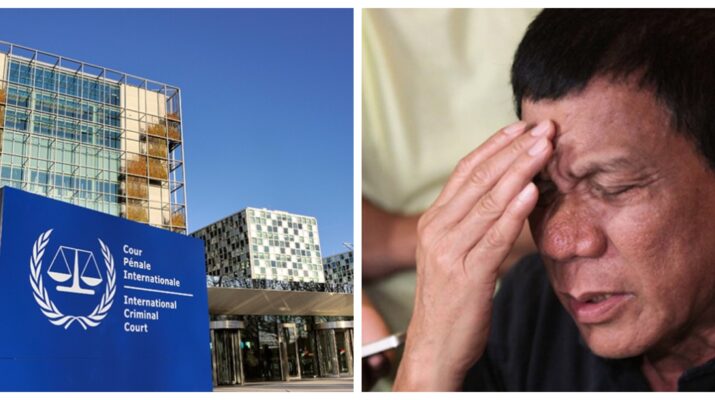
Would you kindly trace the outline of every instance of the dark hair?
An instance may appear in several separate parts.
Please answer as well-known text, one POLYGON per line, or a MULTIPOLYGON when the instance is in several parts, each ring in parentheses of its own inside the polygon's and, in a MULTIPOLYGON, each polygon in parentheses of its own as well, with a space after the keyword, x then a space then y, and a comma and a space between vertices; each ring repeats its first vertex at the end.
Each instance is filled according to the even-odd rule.
POLYGON ((634 77, 640 88, 652 90, 658 100, 670 111, 674 128, 689 137, 715 170, 715 10, 552 10, 542 11, 529 26, 516 52, 511 73, 511 78, 517 114, 521 118, 521 102, 525 99, 536 101, 545 99, 556 100, 570 94, 578 94, 593 78, 604 77, 617 82, 634 77))

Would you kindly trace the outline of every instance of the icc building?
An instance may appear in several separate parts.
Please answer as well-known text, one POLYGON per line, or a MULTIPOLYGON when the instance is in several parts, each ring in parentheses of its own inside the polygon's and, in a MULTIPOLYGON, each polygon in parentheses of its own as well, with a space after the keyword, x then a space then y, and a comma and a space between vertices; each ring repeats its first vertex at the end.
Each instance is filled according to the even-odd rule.
POLYGON ((320 377, 353 377, 353 251, 322 259, 317 220, 312 217, 265 209, 247 208, 196 231, 191 236, 202 239, 205 246, 211 332, 214 385, 239 384, 252 381, 305 379, 320 377))
POLYGON ((180 90, 176 87, 90 64, 0 41, 0 119, 2 130, 2 147, 0 151, 0 184, 10 186, 124 218, 181 233, 186 233, 186 212, 180 90))
MULTIPOLYGON (((54 365, 67 371, 64 379, 48 383, 45 390, 205 390, 211 386, 244 384, 253 381, 309 379, 320 377, 353 377, 353 251, 322 258, 316 218, 250 207, 187 235, 187 210, 184 165, 181 93, 178 87, 60 56, 0 41, 0 182, 3 206, 0 268, 39 259, 38 246, 44 244, 44 261, 17 275, 17 285, 28 288, 26 317, 42 331, 57 335, 56 349, 89 340, 86 335, 101 330, 106 338, 138 350, 137 357, 147 359, 146 368, 181 371, 155 381, 148 372, 145 381, 115 378, 130 368, 132 353, 81 353, 94 361, 94 374, 111 363, 112 382, 97 378, 89 382, 72 380, 72 372, 91 375, 89 367, 54 365), (15 226, 9 210, 35 202, 57 216, 27 232, 15 226), (161 364, 170 345, 192 348, 184 359, 161 364), (67 220, 69 214, 96 223, 84 233, 77 230, 86 224, 67 220), (13 189, 68 203, 55 206, 42 199, 13 189), (76 310, 75 314, 53 312, 50 303, 61 309, 76 310), (93 328, 93 318, 101 314, 104 319, 93 328), (176 258, 177 246, 187 253, 176 258), (25 250, 7 253, 8 246, 25 250)), ((42 371, 42 367, 0 362, 1 387, 25 391, 19 371, 42 371)), ((36 356, 30 346, 0 350, 0 358, 31 359, 36 356)), ((59 352, 53 360, 67 360, 72 353, 59 352)))

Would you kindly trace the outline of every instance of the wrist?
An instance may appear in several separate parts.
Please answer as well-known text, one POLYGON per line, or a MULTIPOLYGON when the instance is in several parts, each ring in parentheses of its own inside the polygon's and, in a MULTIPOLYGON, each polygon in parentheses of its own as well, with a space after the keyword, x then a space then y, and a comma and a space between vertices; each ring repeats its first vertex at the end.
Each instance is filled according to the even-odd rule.
POLYGON ((443 340, 431 340, 418 332, 413 325, 407 334, 407 341, 400 365, 396 377, 394 390, 403 391, 456 391, 461 390, 464 377, 469 367, 464 368, 460 361, 450 356, 451 348, 442 348, 443 340))
POLYGON ((425 356, 411 352, 408 354, 409 349, 406 349, 399 367, 393 389, 395 391, 460 391, 466 371, 461 371, 443 360, 429 356, 425 356))
POLYGON ((393 271, 404 269, 411 269, 415 267, 416 261, 415 255, 417 243, 417 224, 419 219, 419 215, 414 216, 404 216, 394 217, 391 222, 391 227, 386 244, 391 258, 390 263, 393 267, 393 271))

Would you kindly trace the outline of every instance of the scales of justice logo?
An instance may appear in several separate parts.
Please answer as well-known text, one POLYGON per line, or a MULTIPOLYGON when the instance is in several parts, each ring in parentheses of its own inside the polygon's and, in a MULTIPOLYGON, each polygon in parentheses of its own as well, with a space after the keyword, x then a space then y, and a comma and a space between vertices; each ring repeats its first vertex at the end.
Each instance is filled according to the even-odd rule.
POLYGON ((103 277, 94 253, 90 250, 61 245, 56 250, 47 269, 47 275, 55 285, 56 291, 72 296, 78 295, 89 296, 94 296, 100 285, 104 282, 104 292, 99 302, 91 313, 87 315, 67 315, 62 312, 51 299, 43 280, 42 265, 48 243, 53 230, 49 229, 38 237, 33 246, 30 261, 30 281, 34 298, 43 314, 56 326, 63 326, 66 330, 75 321, 85 330, 98 326, 107 315, 112 305, 116 287, 116 276, 113 257, 108 247, 98 238, 103 262, 106 272, 103 277))

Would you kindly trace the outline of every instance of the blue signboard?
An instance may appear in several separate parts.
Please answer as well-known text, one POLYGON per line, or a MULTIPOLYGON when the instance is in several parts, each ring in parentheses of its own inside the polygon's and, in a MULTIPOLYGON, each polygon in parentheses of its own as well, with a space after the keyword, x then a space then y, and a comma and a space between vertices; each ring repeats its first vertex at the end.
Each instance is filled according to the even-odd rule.
POLYGON ((212 390, 207 297, 203 245, 200 240, 10 188, 2 188, 0 192, 0 352, 0 391, 207 391, 212 390))

